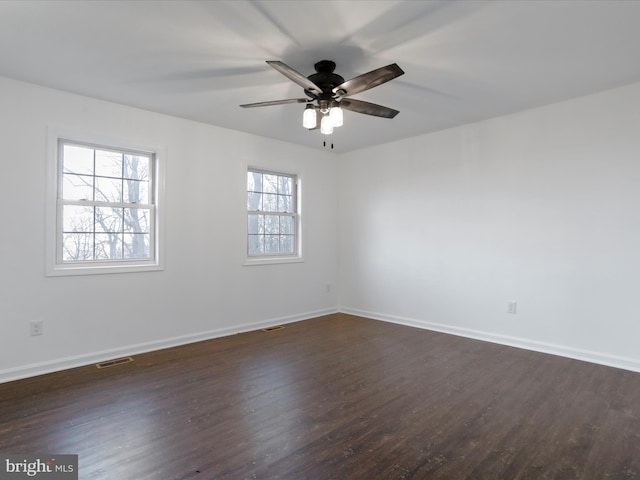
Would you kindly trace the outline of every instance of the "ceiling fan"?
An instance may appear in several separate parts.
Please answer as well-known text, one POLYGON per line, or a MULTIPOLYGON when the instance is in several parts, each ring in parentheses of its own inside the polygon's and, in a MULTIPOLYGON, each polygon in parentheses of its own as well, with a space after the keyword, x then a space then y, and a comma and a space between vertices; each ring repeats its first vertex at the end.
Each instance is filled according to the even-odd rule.
POLYGON ((303 127, 311 130, 319 128, 323 134, 333 134, 333 128, 341 126, 343 121, 342 109, 368 115, 386 118, 394 118, 400 111, 361 100, 349 98, 354 95, 382 84, 404 74, 403 70, 395 63, 377 69, 345 81, 343 77, 333 72, 336 67, 335 62, 328 60, 321 60, 314 65, 316 73, 306 77, 280 61, 266 61, 266 63, 303 88, 308 98, 297 98, 253 103, 240 105, 240 107, 247 108, 296 103, 307 103, 303 116, 303 127))

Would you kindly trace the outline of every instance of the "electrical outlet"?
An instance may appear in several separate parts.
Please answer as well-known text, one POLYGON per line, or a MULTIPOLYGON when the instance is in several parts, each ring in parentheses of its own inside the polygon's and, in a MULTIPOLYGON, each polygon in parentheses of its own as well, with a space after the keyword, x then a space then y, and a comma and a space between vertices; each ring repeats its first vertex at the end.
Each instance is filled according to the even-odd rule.
POLYGON ((507 302, 507 310, 506 308, 507 313, 512 314, 516 314, 517 310, 517 305, 516 301, 511 301, 507 302))
POLYGON ((30 322, 30 334, 31 336, 35 336, 42 335, 43 333, 43 320, 34 320, 30 322))

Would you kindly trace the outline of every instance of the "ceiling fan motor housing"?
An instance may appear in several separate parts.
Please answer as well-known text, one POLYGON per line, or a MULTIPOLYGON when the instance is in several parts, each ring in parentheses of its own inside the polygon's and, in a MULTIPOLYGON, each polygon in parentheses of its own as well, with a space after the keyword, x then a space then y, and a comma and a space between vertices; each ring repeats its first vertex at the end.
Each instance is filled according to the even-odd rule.
POLYGON ((306 77, 311 81, 320 88, 321 88, 323 93, 321 95, 317 95, 305 89, 305 92, 310 98, 329 101, 333 99, 333 90, 336 86, 341 85, 345 81, 343 77, 337 74, 333 73, 336 67, 335 62, 328 60, 322 60, 313 65, 317 73, 311 75, 306 77))

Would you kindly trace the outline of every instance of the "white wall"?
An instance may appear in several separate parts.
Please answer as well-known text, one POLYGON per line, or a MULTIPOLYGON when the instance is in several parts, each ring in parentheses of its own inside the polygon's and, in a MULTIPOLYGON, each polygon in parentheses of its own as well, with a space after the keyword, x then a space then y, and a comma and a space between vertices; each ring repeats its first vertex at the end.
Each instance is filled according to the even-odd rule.
POLYGON ((361 151, 341 157, 340 242, 341 309, 348 312, 602 363, 640 371, 640 317, 637 303, 640 271, 640 83, 582 98, 361 151), (506 314, 506 301, 517 300, 517 315, 506 314))
POLYGON ((0 133, 2 141, 0 191, 0 381, 201 339, 319 315, 337 310, 594 361, 640 371, 640 327, 635 300, 640 278, 640 134, 640 83, 559 104, 340 156, 0 78, 0 133), (50 125, 166 148, 166 270, 159 272, 67 277, 44 277, 46 141, 50 125), (304 180, 305 263, 243 267, 239 239, 244 235, 244 170, 247 163, 300 171, 304 180), (28 322, 43 318, 45 334, 30 338, 28 322), (519 302, 516 316, 504 312, 508 300, 519 302), (339 287, 326 294, 326 283, 339 287))
POLYGON ((326 283, 337 285, 337 211, 336 156, 323 152, 0 78, 0 133, 1 137, 0 210, 2 221, 0 247, 0 381, 7 380, 123 355, 337 311, 336 289, 326 294, 326 283), (166 148, 166 269, 159 272, 45 278, 45 178, 47 130, 52 126, 166 148), (245 232, 245 189, 247 163, 300 172, 303 176, 304 263, 243 267, 240 240, 245 232), (29 337, 29 320, 44 319, 44 336, 29 337))

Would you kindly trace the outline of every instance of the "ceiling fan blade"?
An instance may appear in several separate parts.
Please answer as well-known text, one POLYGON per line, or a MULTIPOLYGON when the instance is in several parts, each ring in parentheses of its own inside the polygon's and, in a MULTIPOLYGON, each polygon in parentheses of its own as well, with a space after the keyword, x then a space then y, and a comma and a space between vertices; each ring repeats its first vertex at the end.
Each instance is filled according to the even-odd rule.
POLYGON ((281 73, 294 82, 301 86, 306 90, 314 94, 315 95, 319 95, 323 93, 321 88, 304 76, 282 62, 278 61, 266 61, 269 65, 281 73))
POLYGON ((339 104, 342 108, 359 113, 381 117, 386 118, 394 118, 400 111, 383 106, 359 100, 348 98, 343 98, 339 104))
POLYGON ((306 98, 299 98, 295 99, 290 99, 270 101, 260 102, 240 105, 240 107, 245 108, 249 108, 267 106, 287 104, 296 103, 306 103, 312 100, 306 98))
POLYGON ((404 74, 404 71, 395 63, 394 63, 355 77, 339 85, 332 90, 339 98, 349 96, 359 93, 377 86, 404 74))

